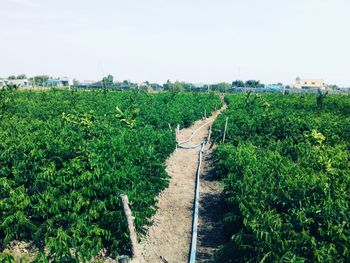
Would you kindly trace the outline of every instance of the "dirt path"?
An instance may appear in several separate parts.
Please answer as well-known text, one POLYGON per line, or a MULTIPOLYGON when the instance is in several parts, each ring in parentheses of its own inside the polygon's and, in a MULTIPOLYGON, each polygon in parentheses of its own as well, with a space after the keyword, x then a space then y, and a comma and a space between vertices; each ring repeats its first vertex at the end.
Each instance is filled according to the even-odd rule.
MULTIPOLYGON (((167 262, 171 263, 178 262, 187 262, 190 246, 192 223, 193 200, 194 198, 195 178, 200 147, 193 149, 178 149, 166 160, 167 171, 171 178, 169 183, 169 187, 160 194, 158 198, 158 209, 156 214, 153 218, 154 224, 149 228, 148 233, 141 241, 139 245, 140 256, 131 262, 136 263, 150 262, 148 263, 167 262)), ((216 112, 208 119, 195 122, 192 127, 180 130, 180 141, 188 139, 192 133, 204 124, 208 123, 193 136, 192 140, 184 145, 194 145, 207 138, 209 126, 214 121, 217 116, 225 107, 216 112)), ((211 188, 202 187, 206 191, 211 188)), ((206 238, 207 234, 201 237, 206 238)), ((202 257, 205 254, 201 253, 202 257)))
POLYGON ((212 154, 213 150, 207 147, 204 158, 204 164, 200 178, 200 189, 199 212, 198 239, 196 262, 209 263, 215 262, 214 258, 214 254, 220 245, 224 244, 224 233, 222 221, 223 207, 224 198, 223 197, 223 189, 219 182, 213 173, 213 158, 212 154))

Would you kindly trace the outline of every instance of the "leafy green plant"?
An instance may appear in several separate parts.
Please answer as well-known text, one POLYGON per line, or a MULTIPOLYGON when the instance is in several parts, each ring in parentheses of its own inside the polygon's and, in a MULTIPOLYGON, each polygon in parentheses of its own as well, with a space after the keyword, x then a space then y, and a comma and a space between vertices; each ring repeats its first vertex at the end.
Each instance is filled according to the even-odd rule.
POLYGON ((14 256, 8 253, 0 253, 0 261, 4 263, 14 263, 16 262, 14 257, 12 257, 14 256))
POLYGON ((175 127, 177 123, 182 127, 189 125, 202 117, 203 108, 209 113, 221 105, 219 97, 211 94, 194 94, 172 93, 149 94, 142 92, 116 92, 51 90, 42 92, 32 91, 15 91, 10 94, 11 104, 17 106, 8 108, 0 123, 0 249, 4 248, 13 240, 30 240, 41 251, 33 262, 83 262, 91 259, 103 249, 107 249, 107 254, 114 256, 131 253, 126 223, 119 198, 120 193, 128 194, 131 205, 138 233, 144 233, 145 226, 150 224, 150 219, 156 210, 156 197, 160 191, 168 186, 168 178, 164 163, 175 147, 175 136, 168 126, 175 127))
POLYGON ((328 93, 328 91, 324 93, 322 93, 322 92, 319 88, 318 91, 318 95, 316 99, 318 100, 316 100, 318 108, 322 108, 324 104, 324 101, 328 93))
POLYGON ((18 86, 13 84, 7 84, 5 87, 1 88, 0 89, 0 119, 2 118, 7 111, 11 104, 11 95, 14 91, 18 89, 18 86))
POLYGON ((127 127, 131 128, 135 128, 135 127, 137 123, 135 119, 140 110, 141 109, 135 109, 131 112, 128 114, 127 112, 123 112, 117 105, 116 109, 117 115, 116 113, 116 118, 120 120, 120 122, 124 123, 127 127))
POLYGON ((229 117, 228 132, 225 143, 218 146, 215 151, 215 170, 219 178, 223 180, 225 187, 226 212, 223 218, 227 235, 227 242, 216 255, 219 262, 348 262, 350 258, 350 226, 349 222, 350 212, 350 201, 349 197, 350 181, 349 153, 350 145, 349 131, 350 127, 349 109, 350 105, 349 96, 328 96, 322 107, 314 103, 316 95, 291 95, 287 96, 268 94, 255 98, 254 104, 250 103, 249 111, 246 110, 247 97, 243 95, 230 96, 225 99, 229 104, 228 110, 218 118, 213 127, 213 137, 220 134, 219 130, 224 125, 226 117, 229 117))

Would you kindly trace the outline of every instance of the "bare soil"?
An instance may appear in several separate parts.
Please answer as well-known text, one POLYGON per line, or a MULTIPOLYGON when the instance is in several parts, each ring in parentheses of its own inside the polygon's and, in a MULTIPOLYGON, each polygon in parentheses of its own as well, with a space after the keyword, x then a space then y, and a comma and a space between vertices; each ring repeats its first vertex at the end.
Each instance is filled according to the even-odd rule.
POLYGON ((203 164, 204 164, 203 171, 200 178, 200 189, 199 212, 198 240, 197 243, 197 251, 196 262, 211 263, 215 262, 214 255, 220 245, 224 244, 224 233, 222 219, 224 198, 223 197, 223 188, 213 173, 213 157, 212 155, 213 149, 207 149, 203 164))
MULTIPOLYGON (((154 263, 160 262, 161 263, 187 262, 189 254, 191 238, 193 205, 196 172, 200 147, 193 149, 178 149, 166 160, 167 171, 171 178, 169 183, 169 187, 158 195, 158 209, 156 214, 152 219, 154 223, 148 230, 147 236, 142 237, 139 247, 139 256, 131 261, 134 263, 141 263, 145 262, 154 263)), ((200 185, 200 207, 199 238, 198 257, 202 260, 206 260, 211 258, 213 252, 220 242, 221 230, 221 226, 214 221, 218 221, 215 214, 211 210, 217 211, 221 198, 221 189, 217 182, 206 180, 209 176, 210 170, 210 166, 205 161, 210 159, 211 150, 210 152, 204 154, 204 168, 202 178, 205 179, 200 185)), ((206 124, 206 125, 196 132, 191 141, 182 145, 195 145, 207 138, 209 128, 221 110, 219 110, 207 119, 197 121, 190 128, 182 129, 179 136, 179 141, 187 140, 191 136, 193 131, 206 124)))

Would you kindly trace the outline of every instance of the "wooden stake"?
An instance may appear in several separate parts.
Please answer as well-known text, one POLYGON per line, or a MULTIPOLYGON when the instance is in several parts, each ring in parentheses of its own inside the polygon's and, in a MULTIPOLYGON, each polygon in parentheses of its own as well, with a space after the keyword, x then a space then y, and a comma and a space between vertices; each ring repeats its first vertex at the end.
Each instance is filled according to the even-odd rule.
POLYGON ((138 254, 137 245, 137 238, 135 229, 134 225, 134 221, 133 219, 131 210, 129 206, 129 201, 127 195, 121 194, 120 196, 122 203, 124 211, 125 216, 127 220, 128 229, 130 237, 132 257, 136 258, 138 254))
POLYGON ((120 256, 117 258, 118 262, 119 263, 129 263, 130 262, 130 258, 128 256, 124 255, 120 256))
POLYGON ((206 108, 204 111, 204 115, 205 119, 207 119, 206 112, 206 108))
POLYGON ((226 121, 224 130, 223 139, 223 144, 225 141, 226 133, 227 131, 228 117, 226 117, 226 121))
POLYGON ((174 129, 175 133, 176 140, 175 145, 175 151, 177 151, 177 150, 178 146, 177 148, 179 141, 177 133, 177 128, 174 129))
POLYGON ((209 144, 211 136, 212 130, 212 125, 210 125, 208 137, 207 140, 209 144))

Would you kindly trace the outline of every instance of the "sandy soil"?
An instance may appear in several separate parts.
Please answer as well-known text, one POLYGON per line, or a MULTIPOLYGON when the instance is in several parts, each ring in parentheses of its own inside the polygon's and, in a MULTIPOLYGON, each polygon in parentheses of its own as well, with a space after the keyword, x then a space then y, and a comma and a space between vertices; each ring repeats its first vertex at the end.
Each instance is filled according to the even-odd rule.
MULTIPOLYGON (((196 172, 200 147, 193 149, 178 149, 166 160, 167 171, 171 178, 168 188, 161 193, 158 198, 158 209, 156 214, 153 218, 154 224, 150 227, 146 236, 142 238, 139 248, 139 256, 131 261, 134 263, 139 263, 148 262, 152 263, 163 262, 187 262, 190 246, 193 204, 196 172)), ((213 122, 220 111, 216 111, 209 119, 196 121, 192 127, 180 131, 179 141, 187 140, 194 131, 206 123, 208 123, 194 135, 191 141, 182 145, 194 145, 207 138, 209 128, 211 123, 213 122)), ((202 187, 206 191, 211 188, 202 187)))
POLYGON ((202 173, 200 177, 200 189, 199 212, 198 238, 197 247, 197 251, 196 262, 207 263, 215 262, 214 255, 220 245, 224 244, 224 233, 222 219, 224 199, 223 196, 223 188, 222 186, 213 173, 213 159, 212 155, 213 149, 209 149, 208 148, 204 157, 202 173))

